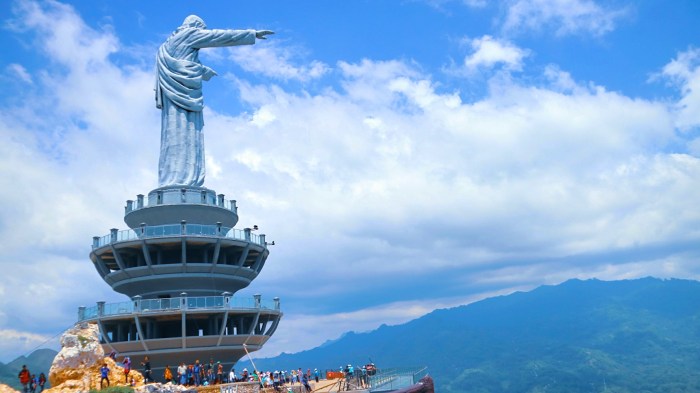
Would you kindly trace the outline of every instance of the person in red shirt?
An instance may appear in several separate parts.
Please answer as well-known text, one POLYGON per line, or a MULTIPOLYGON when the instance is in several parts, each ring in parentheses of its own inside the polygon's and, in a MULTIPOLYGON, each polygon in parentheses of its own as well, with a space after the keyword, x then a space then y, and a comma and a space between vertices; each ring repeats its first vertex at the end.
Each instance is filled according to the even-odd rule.
POLYGON ((18 375, 19 380, 23 387, 23 391, 24 393, 28 393, 30 388, 29 385, 31 378, 30 372, 29 371, 26 366, 27 365, 23 365, 21 370, 18 375))

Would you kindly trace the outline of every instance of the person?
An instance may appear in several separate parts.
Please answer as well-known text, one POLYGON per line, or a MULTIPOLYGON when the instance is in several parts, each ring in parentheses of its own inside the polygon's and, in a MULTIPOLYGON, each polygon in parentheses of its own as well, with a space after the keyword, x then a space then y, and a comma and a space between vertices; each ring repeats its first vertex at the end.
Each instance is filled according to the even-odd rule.
POLYGON ((193 369, 194 383, 195 387, 200 385, 202 381, 201 380, 202 368, 198 359, 197 359, 195 363, 193 369))
POLYGON ((131 361, 129 357, 128 356, 123 359, 123 365, 125 376, 125 383, 128 384, 129 382, 129 375, 131 367, 131 361))
POLYGON ((236 378, 235 369, 232 367, 229 373, 228 378, 228 382, 231 383, 236 382, 236 378))
POLYGON ((25 393, 29 393, 31 379, 31 375, 26 365, 23 365, 21 370, 18 375, 18 376, 20 383, 23 387, 23 392, 25 393))
POLYGON ((168 383, 172 381, 172 376, 173 378, 172 372, 169 367, 169 365, 166 365, 164 372, 164 377, 165 383, 168 383))
POLYGON ((30 392, 33 393, 35 393, 38 383, 38 378, 35 374, 31 374, 30 388, 30 392))
POLYGON ((40 390, 39 391, 40 393, 43 392, 46 381, 47 380, 45 375, 44 373, 40 373, 39 380, 39 386, 40 390))
POLYGON ((303 373, 301 383, 302 383, 306 391, 307 392, 311 392, 311 388, 309 384, 309 380, 307 375, 303 373))
POLYGON ((181 385, 186 385, 187 383, 187 367, 183 361, 177 369, 178 377, 178 383, 181 385))
POLYGON ((101 378, 100 383, 100 389, 104 388, 103 387, 103 383, 106 379, 107 383, 107 387, 110 387, 109 374, 110 369, 108 367, 106 363, 103 363, 101 368, 100 369, 100 374, 101 378))
POLYGON ((144 383, 146 383, 153 382, 151 374, 152 371, 150 361, 148 356, 144 356, 144 361, 141 362, 141 364, 144 368, 143 374, 144 376, 144 383))
POLYGON ((244 368, 242 372, 241 382, 247 382, 249 377, 247 368, 244 368))
POLYGON ((161 145, 159 163, 159 187, 171 185, 202 186, 205 176, 203 135, 202 137, 203 115, 202 81, 207 81, 217 73, 199 61, 199 49, 210 47, 222 47, 255 44, 256 39, 264 39, 274 32, 267 30, 235 30, 209 29, 201 18, 195 15, 189 15, 184 21, 159 48, 156 61, 157 76, 155 90, 156 107, 161 109, 161 145))
POLYGON ((221 384, 223 380, 223 365, 219 362, 221 361, 217 361, 216 381, 216 384, 221 384))
POLYGON ((317 368, 314 369, 314 374, 315 382, 318 383, 319 383, 319 372, 317 368))

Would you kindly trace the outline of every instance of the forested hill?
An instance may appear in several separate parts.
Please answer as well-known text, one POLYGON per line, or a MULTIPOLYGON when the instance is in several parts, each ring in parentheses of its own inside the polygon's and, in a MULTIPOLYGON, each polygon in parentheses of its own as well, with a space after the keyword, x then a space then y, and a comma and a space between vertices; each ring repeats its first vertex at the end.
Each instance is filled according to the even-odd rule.
MULTIPOLYGON (((258 369, 334 368, 351 363, 355 365, 365 364, 370 357, 379 367, 426 365, 434 378, 437 392, 681 392, 700 392, 700 281, 645 278, 625 281, 571 280, 556 286, 543 286, 532 291, 491 298, 465 306, 435 311, 403 325, 382 327, 367 333, 350 333, 337 340, 308 351, 255 360, 258 369)), ((251 367, 248 363, 241 362, 238 367, 251 367)))

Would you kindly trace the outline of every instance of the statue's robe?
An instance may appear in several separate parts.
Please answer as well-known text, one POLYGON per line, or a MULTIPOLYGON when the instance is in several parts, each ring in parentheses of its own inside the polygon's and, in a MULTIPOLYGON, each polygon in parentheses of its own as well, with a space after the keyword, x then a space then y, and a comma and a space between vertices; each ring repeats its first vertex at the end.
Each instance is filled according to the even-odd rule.
POLYGON ((204 124, 202 113, 203 106, 202 81, 208 80, 215 74, 213 70, 201 64, 198 57, 200 48, 255 44, 255 30, 233 30, 205 29, 193 27, 180 27, 160 47, 157 56, 156 106, 162 110, 161 143, 159 166, 159 186, 181 185, 190 186, 202 186, 205 178, 205 161, 202 128, 204 124))

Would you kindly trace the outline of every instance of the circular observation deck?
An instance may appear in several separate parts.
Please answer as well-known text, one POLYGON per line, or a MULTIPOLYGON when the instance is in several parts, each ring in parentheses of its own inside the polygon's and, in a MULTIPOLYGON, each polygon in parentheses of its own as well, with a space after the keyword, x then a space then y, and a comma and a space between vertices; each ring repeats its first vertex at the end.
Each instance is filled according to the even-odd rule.
POLYGON ((245 355, 244 344, 249 352, 260 349, 276 330, 282 316, 279 299, 275 298, 272 302, 263 301, 258 294, 251 299, 233 298, 229 292, 219 296, 197 297, 185 296, 157 299, 143 299, 137 296, 132 301, 109 304, 98 302, 96 307, 79 307, 79 322, 97 323, 101 334, 101 343, 106 353, 114 351, 123 356, 130 356, 133 361, 139 361, 145 356, 149 356, 155 368, 189 362, 193 359, 219 359, 234 363, 245 355))
POLYGON ((124 221, 131 229, 136 229, 143 224, 153 226, 176 223, 184 220, 192 224, 199 224, 210 225, 220 223, 225 227, 231 228, 235 226, 238 221, 236 200, 226 201, 224 194, 217 194, 212 190, 202 187, 178 186, 169 186, 155 189, 148 193, 147 205, 142 194, 138 195, 136 200, 126 200, 124 221))
POLYGON ((178 224, 151 226, 142 225, 136 230, 122 230, 112 229, 109 235, 94 238, 90 257, 101 278, 115 290, 132 298, 138 295, 144 298, 175 297, 184 292, 198 296, 205 296, 237 291, 248 286, 261 271, 269 254, 264 234, 256 235, 248 228, 241 230, 225 227, 220 224, 214 225, 191 224, 183 220, 178 224))

